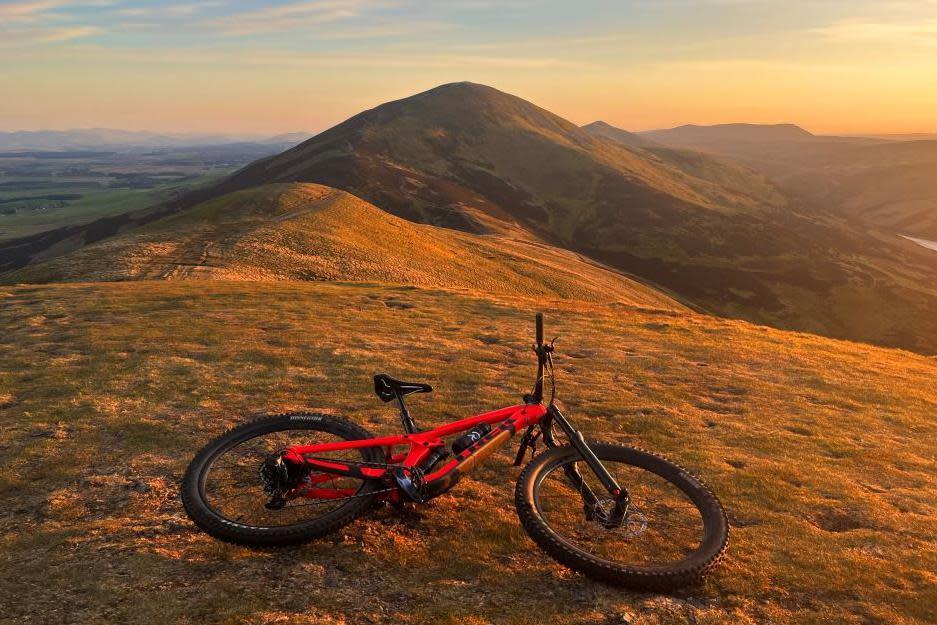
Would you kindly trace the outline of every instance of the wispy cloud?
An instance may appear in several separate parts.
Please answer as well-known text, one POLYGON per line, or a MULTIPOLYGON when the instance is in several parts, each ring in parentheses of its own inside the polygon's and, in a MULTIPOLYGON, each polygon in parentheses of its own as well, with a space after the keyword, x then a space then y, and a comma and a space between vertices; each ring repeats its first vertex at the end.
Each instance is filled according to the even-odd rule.
POLYGON ((337 28, 316 32, 315 36, 316 40, 353 40, 398 38, 423 34, 440 32, 453 29, 455 25, 445 22, 415 21, 408 20, 404 21, 387 20, 360 27, 349 27, 337 28))
POLYGON ((813 29, 812 32, 828 39, 839 42, 895 43, 906 45, 910 43, 925 44, 937 46, 937 18, 932 19, 918 19, 903 21, 871 21, 843 20, 827 26, 813 29))
POLYGON ((139 63, 176 65, 184 63, 189 66, 200 64, 215 66, 294 68, 336 68, 340 67, 373 68, 450 68, 454 69, 479 68, 512 68, 525 69, 558 68, 585 69, 589 65, 578 62, 546 56, 507 56, 456 54, 386 54, 382 55, 362 54, 318 54, 292 53, 272 50, 214 49, 210 51, 197 48, 184 48, 144 51, 133 48, 104 47, 89 44, 74 47, 70 53, 88 58, 104 58, 139 63))
POLYGON ((65 42, 100 34, 104 30, 99 26, 81 23, 70 19, 67 13, 70 9, 92 6, 103 6, 110 3, 102 0, 93 0, 81 3, 70 0, 35 0, 26 2, 16 2, 0 4, 0 47, 6 51, 16 48, 25 48, 32 49, 36 46, 65 42))
POLYGON ((369 10, 393 6, 393 3, 373 0, 317 0, 297 2, 239 13, 212 20, 211 24, 228 34, 243 35, 266 32, 285 32, 305 29, 317 25, 346 20, 360 16, 369 10))
POLYGON ((101 7, 113 4, 115 0, 90 0, 83 2, 78 2, 74 0, 33 0, 28 1, 5 3, 0 3, 0 25, 8 27, 18 24, 38 22, 49 18, 58 10, 64 10, 74 8, 101 7))
POLYGON ((51 10, 67 4, 66 2, 51 0, 39 0, 28 2, 17 2, 4 4, 0 4, 0 22, 7 26, 17 23, 25 23, 34 22, 40 19, 51 10))
POLYGON ((28 28, 5 32, 0 40, 0 48, 18 48, 49 43, 64 42, 89 37, 100 33, 102 29, 91 26, 74 26, 72 27, 44 28, 28 28))
POLYGON ((195 3, 187 3, 164 5, 153 7, 128 7, 115 10, 114 14, 120 17, 147 18, 163 18, 168 17, 173 18, 193 16, 211 9, 224 6, 228 3, 220 0, 195 3))

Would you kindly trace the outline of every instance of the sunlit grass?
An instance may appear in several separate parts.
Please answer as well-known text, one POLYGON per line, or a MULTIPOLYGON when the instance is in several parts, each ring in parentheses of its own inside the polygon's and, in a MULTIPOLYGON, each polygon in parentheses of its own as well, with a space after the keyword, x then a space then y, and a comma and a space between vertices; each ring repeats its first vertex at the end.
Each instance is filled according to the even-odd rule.
POLYGON ((661 623, 928 623, 937 618, 937 474, 933 441, 937 438, 937 360, 909 353, 773 330, 732 321, 626 307, 492 297, 390 286, 283 283, 155 283, 4 287, 0 291, 0 444, 4 569, 16 573, 0 578, 0 615, 16 621, 140 622, 477 623, 602 623, 624 610, 661 623), (532 383, 532 311, 545 308, 548 336, 558 335, 559 401, 590 436, 634 444, 663 453, 702 476, 723 499, 734 527, 730 557, 705 585, 668 597, 633 594, 596 584, 555 565, 526 538, 513 513, 512 449, 504 450, 447 496, 401 517, 385 509, 326 540, 282 552, 254 552, 218 543, 196 531, 181 512, 176 489, 188 459, 210 437, 256 413, 311 409, 341 413, 379 434, 399 431, 394 411, 373 397, 370 376, 379 371, 432 383, 437 392, 410 402, 421 426, 516 402, 532 383))

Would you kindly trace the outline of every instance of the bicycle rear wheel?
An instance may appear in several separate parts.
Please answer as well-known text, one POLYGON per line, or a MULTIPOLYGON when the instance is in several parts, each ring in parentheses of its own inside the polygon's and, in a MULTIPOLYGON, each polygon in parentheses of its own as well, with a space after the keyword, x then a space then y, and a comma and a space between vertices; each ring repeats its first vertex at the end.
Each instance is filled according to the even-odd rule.
MULTIPOLYGON (((310 485, 329 496, 312 498, 298 497, 283 502, 282 508, 269 509, 266 505, 270 499, 261 474, 262 465, 284 448, 302 444, 325 443, 373 438, 368 431, 345 419, 323 414, 285 414, 262 418, 230 430, 205 446, 190 463, 182 483, 182 502, 189 517, 206 533, 225 541, 248 546, 264 547, 283 546, 304 542, 335 531, 353 521, 372 505, 376 490, 382 486, 381 481, 312 473, 303 477, 310 485)), ((361 448, 318 454, 317 457, 360 462, 384 462, 379 448, 361 448)))
POLYGON ((698 581, 716 566, 727 549, 729 528, 725 512, 716 497, 698 480, 678 466, 656 455, 626 446, 589 442, 590 447, 608 470, 631 495, 631 503, 624 521, 609 528, 607 521, 614 502, 575 449, 569 446, 557 447, 535 458, 523 471, 517 483, 515 504, 523 526, 536 543, 553 558, 572 569, 604 582, 645 590, 669 590, 698 581), (590 504, 566 473, 575 466, 598 500, 590 504))

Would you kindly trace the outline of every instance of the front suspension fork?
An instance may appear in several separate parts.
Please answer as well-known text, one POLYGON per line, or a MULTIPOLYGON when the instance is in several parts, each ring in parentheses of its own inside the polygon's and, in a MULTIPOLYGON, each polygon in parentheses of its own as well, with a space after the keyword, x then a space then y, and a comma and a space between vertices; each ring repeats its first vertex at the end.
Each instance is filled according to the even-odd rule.
MULTIPOLYGON (((630 502, 630 496, 627 489, 619 485, 615 479, 608 471, 585 441, 583 434, 575 429, 555 405, 551 404, 548 408, 548 417, 553 420, 566 435, 570 442, 615 501, 615 506, 603 523, 608 528, 618 527, 622 524, 630 502)), ((592 519, 599 499, 585 481, 575 463, 564 466, 564 471, 567 477, 573 485, 581 494, 587 518, 592 519)), ((546 428, 550 429, 550 424, 546 423, 546 428)))

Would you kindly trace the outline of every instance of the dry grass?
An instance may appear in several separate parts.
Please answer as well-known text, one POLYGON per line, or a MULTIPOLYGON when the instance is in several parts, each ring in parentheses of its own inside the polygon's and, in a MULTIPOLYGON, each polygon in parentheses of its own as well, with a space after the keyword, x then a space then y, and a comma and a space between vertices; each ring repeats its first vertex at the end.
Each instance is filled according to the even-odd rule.
POLYGON ((402 220, 348 193, 318 184, 273 184, 226 195, 160 221, 5 276, 5 282, 22 282, 184 279, 355 281, 375 281, 448 288, 469 288, 490 293, 517 294, 624 303, 675 310, 687 310, 667 295, 567 250, 534 241, 497 236, 479 236, 402 220))
POLYGON ((937 620, 937 471, 934 456, 937 360, 917 355, 704 317, 628 307, 556 301, 546 307, 549 335, 559 334, 561 400, 566 410, 589 434, 658 450, 703 475, 725 502, 734 525, 730 558, 705 585, 671 596, 634 594, 602 586, 564 570, 535 549, 518 525, 511 502, 514 477, 507 449, 450 495, 402 519, 386 511, 351 526, 334 538, 287 551, 255 552, 218 543, 196 531, 181 512, 176 489, 187 460, 208 438, 257 411, 334 409, 381 433, 396 431, 394 413, 370 394, 370 375, 381 370, 434 383, 438 392, 411 403, 423 425, 517 401, 531 381, 531 301, 383 285, 221 282, 217 281, 4 287, 0 292, 0 405, 3 507, 0 517, 4 574, 0 580, 0 622, 179 623, 621 623, 632 617, 640 623, 931 623, 937 620))

